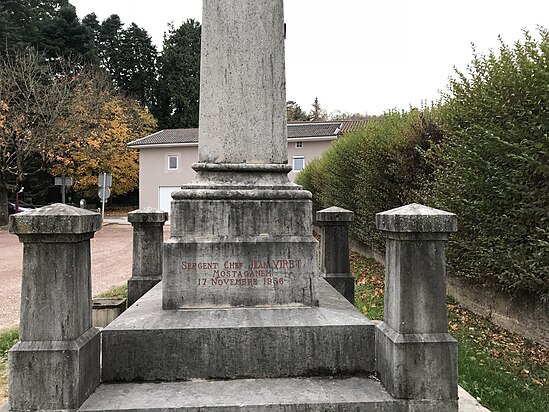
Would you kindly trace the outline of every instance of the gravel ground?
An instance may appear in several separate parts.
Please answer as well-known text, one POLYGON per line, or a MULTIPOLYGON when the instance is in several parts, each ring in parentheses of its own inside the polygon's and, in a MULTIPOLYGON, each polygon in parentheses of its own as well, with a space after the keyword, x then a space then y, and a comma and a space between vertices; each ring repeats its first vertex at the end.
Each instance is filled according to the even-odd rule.
MULTIPOLYGON (((124 284, 131 275, 132 255, 132 227, 128 225, 111 224, 105 226, 97 232, 92 240, 92 287, 94 295, 118 285, 124 284)), ((19 319, 23 246, 16 237, 4 229, 0 231, 0 330, 19 324, 19 319)))

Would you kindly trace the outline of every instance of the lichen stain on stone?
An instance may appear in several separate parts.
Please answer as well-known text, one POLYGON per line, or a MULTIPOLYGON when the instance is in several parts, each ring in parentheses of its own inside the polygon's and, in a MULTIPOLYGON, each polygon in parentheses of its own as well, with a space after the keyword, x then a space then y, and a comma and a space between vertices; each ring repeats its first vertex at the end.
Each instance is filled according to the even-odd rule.
POLYGON ((19 234, 26 234, 30 233, 29 224, 28 226, 27 222, 19 220, 15 220, 13 227, 14 230, 13 231, 19 234))

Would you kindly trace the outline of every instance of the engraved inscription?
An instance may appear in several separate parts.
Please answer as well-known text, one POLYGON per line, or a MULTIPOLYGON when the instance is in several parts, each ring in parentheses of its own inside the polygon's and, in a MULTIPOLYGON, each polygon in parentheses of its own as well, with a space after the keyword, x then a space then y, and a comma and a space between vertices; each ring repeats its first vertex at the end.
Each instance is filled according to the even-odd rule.
POLYGON ((202 262, 193 262, 183 261, 180 268, 185 272, 196 273, 196 286, 203 287, 213 286, 252 287, 258 286, 279 287, 288 283, 289 277, 289 273, 294 270, 303 268, 303 264, 302 260, 287 259, 278 259, 274 260, 253 260, 249 262, 244 262, 236 260, 226 260, 219 262, 204 261, 202 262))

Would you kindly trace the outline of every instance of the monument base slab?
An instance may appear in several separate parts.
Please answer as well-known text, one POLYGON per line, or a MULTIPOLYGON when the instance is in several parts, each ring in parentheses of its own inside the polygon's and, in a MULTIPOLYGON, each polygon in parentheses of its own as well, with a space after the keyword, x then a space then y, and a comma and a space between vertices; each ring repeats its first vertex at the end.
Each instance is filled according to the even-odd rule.
POLYGON ((10 411, 14 412, 34 410, 49 411, 75 411, 84 402, 100 383, 100 335, 98 329, 92 328, 74 341, 41 341, 19 342, 9 351, 9 367, 11 372, 9 382, 10 404, 10 411), (31 386, 27 382, 34 382, 31 386))
POLYGON ((215 412, 311 412, 315 411, 346 412, 433 412, 448 411, 446 403, 426 400, 414 401, 399 400, 391 397, 377 380, 365 377, 355 377, 346 379, 320 378, 268 379, 247 379, 227 381, 201 381, 166 383, 120 384, 103 384, 98 389, 81 408, 80 412, 112 411, 129 410, 137 412, 215 412))
POLYGON ((330 286, 324 280, 320 280, 319 294, 321 298, 319 307, 295 306, 281 306, 274 308, 240 308, 162 311, 162 284, 157 285, 111 324, 103 330, 103 382, 160 381, 170 381, 198 379, 277 378, 283 377, 367 374, 373 372, 375 367, 375 326, 330 286))

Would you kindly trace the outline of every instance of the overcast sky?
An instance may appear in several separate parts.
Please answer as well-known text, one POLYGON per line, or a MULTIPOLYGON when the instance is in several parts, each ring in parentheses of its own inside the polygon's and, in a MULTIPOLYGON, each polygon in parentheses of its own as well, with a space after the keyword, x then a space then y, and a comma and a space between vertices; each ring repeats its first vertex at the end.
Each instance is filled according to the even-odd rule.
MULTIPOLYGON (((472 58, 471 43, 475 43, 478 52, 499 48, 498 35, 508 44, 522 38, 522 28, 535 33, 537 25, 549 27, 549 0, 312 0, 285 0, 285 18, 287 25, 286 58, 287 80, 287 98, 298 102, 306 112, 317 95, 322 107, 330 112, 335 111, 379 114, 390 108, 404 109, 429 101, 438 99, 439 91, 445 91, 454 66, 464 70, 472 58)), ((168 22, 173 22, 176 27, 189 18, 201 21, 202 0, 70 0, 80 17, 94 11, 100 20, 117 13, 125 24, 134 22, 148 31, 156 45, 160 47, 168 22)))

